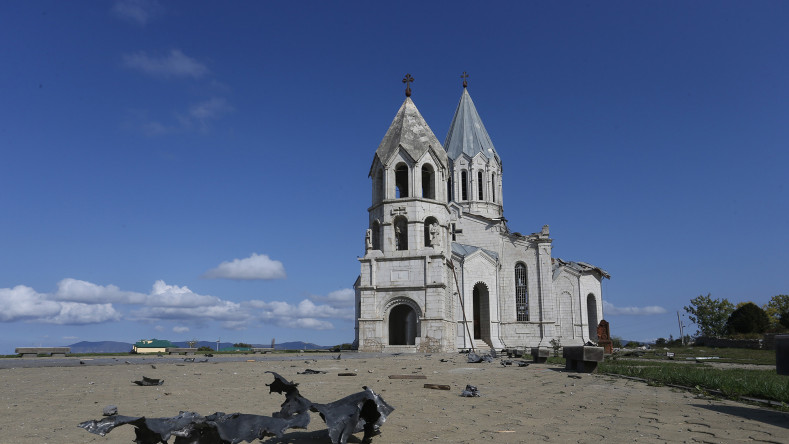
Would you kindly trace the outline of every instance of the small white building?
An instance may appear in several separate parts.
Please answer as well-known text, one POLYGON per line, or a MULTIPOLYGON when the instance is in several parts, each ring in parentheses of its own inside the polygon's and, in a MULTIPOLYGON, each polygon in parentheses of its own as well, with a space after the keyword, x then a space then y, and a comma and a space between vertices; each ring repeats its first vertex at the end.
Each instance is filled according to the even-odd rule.
POLYGON ((503 165, 465 86, 443 147, 439 142, 406 92, 406 97, 374 155, 370 171, 372 198, 360 275, 354 285, 356 297, 356 344, 361 351, 403 351, 446 352, 474 348, 550 347, 554 338, 564 345, 579 345, 596 338, 596 328, 602 317, 602 279, 610 277, 603 269, 581 262, 571 262, 552 257, 552 241, 547 224, 537 233, 526 235, 511 231, 503 214, 503 165))

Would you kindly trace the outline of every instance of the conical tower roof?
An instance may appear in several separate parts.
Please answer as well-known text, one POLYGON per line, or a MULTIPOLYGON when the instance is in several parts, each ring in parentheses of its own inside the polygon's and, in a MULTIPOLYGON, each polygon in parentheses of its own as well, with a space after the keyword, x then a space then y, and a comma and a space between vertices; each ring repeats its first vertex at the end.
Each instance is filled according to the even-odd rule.
POLYGON ((500 161, 499 157, 487 132, 481 120, 473 102, 465 86, 461 98, 456 110, 445 141, 444 147, 450 159, 457 159, 463 152, 471 158, 481 152, 488 158, 495 158, 500 161))
POLYGON ((400 146, 415 160, 419 159, 432 147, 441 165, 447 168, 447 155, 440 143, 421 115, 410 97, 407 97, 398 111, 378 148, 376 154, 382 163, 386 163, 400 146))

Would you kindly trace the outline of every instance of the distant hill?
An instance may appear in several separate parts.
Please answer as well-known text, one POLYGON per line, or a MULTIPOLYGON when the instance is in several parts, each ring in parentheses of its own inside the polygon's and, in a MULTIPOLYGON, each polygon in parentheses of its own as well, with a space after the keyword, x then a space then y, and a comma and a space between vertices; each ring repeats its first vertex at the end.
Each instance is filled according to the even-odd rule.
POLYGON ((69 345, 72 353, 122 353, 129 352, 132 348, 133 344, 129 343, 112 341, 105 341, 93 342, 84 341, 69 345))
MULTIPOLYGON (((112 341, 98 341, 96 342, 82 341, 68 346, 71 348, 71 353, 125 353, 130 351, 133 347, 133 343, 129 343, 112 341)), ((275 344, 275 350, 312 350, 329 349, 333 346, 324 346, 298 341, 279 343, 275 344)), ((208 347, 213 350, 217 350, 217 343, 208 341, 199 341, 195 346, 196 348, 203 347, 208 347)), ((188 347, 187 341, 171 341, 174 346, 181 347, 188 347)), ((219 349, 233 346, 233 342, 219 342, 219 349)), ((270 347, 270 342, 266 344, 252 344, 253 347, 258 347, 265 348, 270 347)))
MULTIPOLYGON (((275 343, 275 350, 301 350, 308 349, 306 350, 325 349, 329 349, 334 346, 322 346, 311 343, 307 343, 300 341, 293 341, 295 342, 275 343)), ((261 347, 270 347, 270 343, 266 345, 255 345, 261 347)))

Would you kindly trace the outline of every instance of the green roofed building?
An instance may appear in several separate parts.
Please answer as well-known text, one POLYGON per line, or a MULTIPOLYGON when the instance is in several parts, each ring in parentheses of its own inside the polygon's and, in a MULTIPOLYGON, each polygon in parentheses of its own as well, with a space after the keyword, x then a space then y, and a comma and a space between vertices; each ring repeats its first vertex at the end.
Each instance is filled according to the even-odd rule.
POLYGON ((167 340, 151 339, 144 339, 135 343, 133 347, 133 353, 165 353, 167 348, 176 348, 171 342, 167 340))

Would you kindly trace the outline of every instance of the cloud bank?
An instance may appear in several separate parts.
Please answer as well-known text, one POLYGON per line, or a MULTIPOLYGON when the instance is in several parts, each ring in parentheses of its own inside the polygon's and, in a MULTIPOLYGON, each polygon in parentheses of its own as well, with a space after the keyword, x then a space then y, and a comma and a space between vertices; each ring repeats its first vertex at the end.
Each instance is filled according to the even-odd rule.
MULTIPOLYGON (((39 293, 30 287, 22 285, 11 288, 0 288, 0 322, 32 322, 67 325, 81 325, 123 320, 156 325, 155 330, 165 331, 159 324, 164 321, 178 322, 171 330, 177 333, 191 332, 190 323, 200 325, 209 322, 218 322, 224 329, 243 330, 255 323, 271 324, 280 327, 320 330, 335 329, 332 320, 345 322, 352 321, 354 314, 353 304, 354 294, 352 289, 337 290, 324 295, 312 295, 296 304, 275 300, 255 300, 235 302, 214 296, 197 294, 185 286, 171 285, 162 280, 155 281, 149 293, 124 291, 114 285, 101 285, 68 277, 59 282, 54 293, 39 293)), ((254 259, 264 264, 277 263, 262 255, 254 255, 250 258, 226 263, 231 265, 254 259)), ((246 264, 239 269, 247 270, 246 264)))
POLYGON ((24 320, 56 324, 70 324, 77 325, 106 322, 120 319, 120 314, 113 308, 112 304, 89 304, 78 302, 63 302, 55 300, 50 295, 39 293, 27 286, 20 285, 13 288, 0 288, 0 304, 3 308, 0 312, 0 322, 10 322, 24 320))

